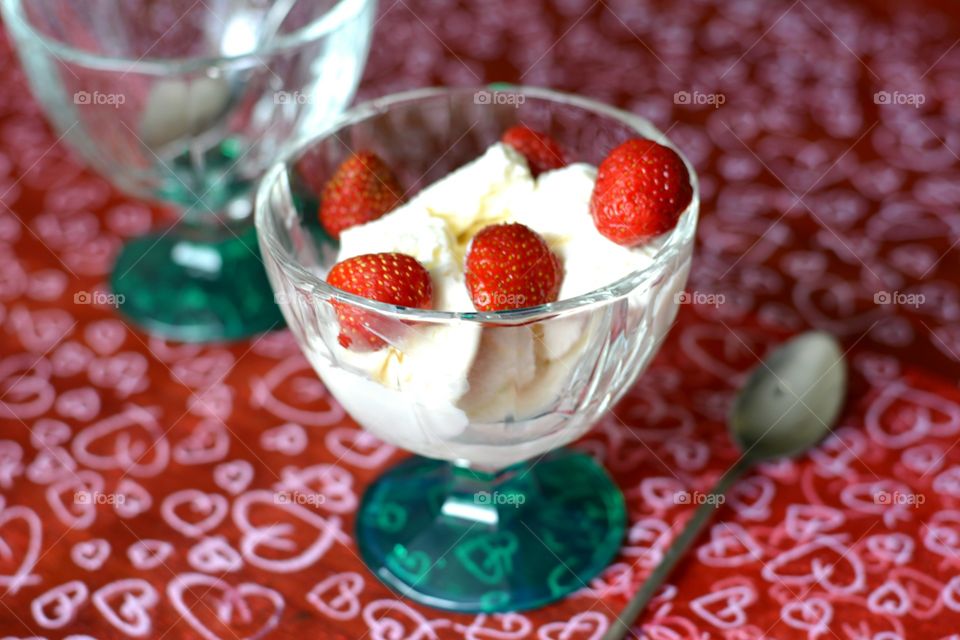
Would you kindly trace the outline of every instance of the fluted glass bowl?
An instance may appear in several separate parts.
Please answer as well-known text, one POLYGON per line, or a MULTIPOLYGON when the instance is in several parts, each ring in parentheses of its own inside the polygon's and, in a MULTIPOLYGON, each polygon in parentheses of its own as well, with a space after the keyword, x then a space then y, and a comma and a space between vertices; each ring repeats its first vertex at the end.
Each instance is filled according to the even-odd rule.
POLYGON ((179 214, 175 225, 128 241, 121 250, 109 279, 120 312, 149 332, 180 340, 211 341, 234 339, 265 331, 283 323, 262 268, 252 222, 252 192, 255 184, 293 138, 324 127, 351 102, 366 59, 376 7, 374 0, 0 0, 5 26, 18 53, 34 95, 61 137, 102 175, 131 195, 172 205, 179 214))
POLYGON ((400 592, 437 607, 466 611, 500 611, 535 607, 577 589, 604 568, 620 546, 625 518, 622 495, 599 465, 582 453, 556 449, 578 438, 625 393, 652 358, 672 324, 688 274, 699 203, 695 173, 687 162, 695 192, 676 228, 649 248, 649 265, 582 296, 536 307, 502 312, 448 312, 402 308, 357 297, 331 287, 323 279, 336 260, 338 245, 317 224, 318 188, 353 151, 372 150, 385 160, 412 194, 481 155, 510 126, 520 123, 548 133, 582 162, 598 165, 611 149, 628 138, 644 137, 670 144, 647 120, 584 98, 535 88, 503 87, 499 89, 425 89, 387 97, 355 107, 322 134, 299 143, 291 156, 266 173, 257 196, 256 224, 268 275, 288 324, 313 367, 348 413, 364 428, 384 440, 419 455, 389 471, 368 490, 358 515, 357 538, 364 560, 380 578, 400 592), (387 352, 357 353, 338 344, 340 328, 334 302, 361 309, 370 329, 385 339, 387 352))

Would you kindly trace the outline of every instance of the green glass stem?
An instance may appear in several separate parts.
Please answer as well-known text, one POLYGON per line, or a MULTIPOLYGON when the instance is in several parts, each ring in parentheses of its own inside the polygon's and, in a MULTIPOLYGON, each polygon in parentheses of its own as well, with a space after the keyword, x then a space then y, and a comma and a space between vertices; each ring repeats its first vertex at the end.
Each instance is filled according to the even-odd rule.
POLYGON ((150 333, 177 340, 206 342, 238 339, 284 326, 283 320, 265 273, 253 225, 232 229, 216 226, 205 227, 181 224, 166 231, 137 238, 124 245, 116 261, 111 276, 111 285, 121 312, 150 333))
POLYGON ((383 582, 404 596, 439 609, 468 612, 495 612, 523 610, 545 605, 587 585, 616 555, 624 534, 626 517, 623 495, 600 465, 584 453, 560 449, 533 463, 524 463, 492 474, 440 461, 417 457, 404 461, 379 478, 365 493, 358 515, 357 540, 364 562, 383 582))

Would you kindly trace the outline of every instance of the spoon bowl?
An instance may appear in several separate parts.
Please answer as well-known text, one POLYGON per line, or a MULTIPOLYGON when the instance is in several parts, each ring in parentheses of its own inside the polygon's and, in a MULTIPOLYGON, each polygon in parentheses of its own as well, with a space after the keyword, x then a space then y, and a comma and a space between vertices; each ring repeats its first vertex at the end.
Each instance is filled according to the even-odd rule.
POLYGON ((753 371, 736 397, 729 419, 730 431, 744 457, 757 461, 794 456, 812 447, 826 435, 842 409, 847 381, 840 346, 832 336, 823 332, 807 332, 789 341, 774 351, 753 371))

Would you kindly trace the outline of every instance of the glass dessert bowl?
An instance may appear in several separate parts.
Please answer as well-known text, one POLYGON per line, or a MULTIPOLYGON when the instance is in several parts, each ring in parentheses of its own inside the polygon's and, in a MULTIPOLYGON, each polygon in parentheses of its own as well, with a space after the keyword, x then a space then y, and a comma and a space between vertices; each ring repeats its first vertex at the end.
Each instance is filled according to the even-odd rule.
POLYGON ((670 146, 665 137, 644 119, 587 99, 541 89, 510 87, 499 90, 425 89, 391 96, 356 106, 320 135, 298 143, 291 155, 266 173, 257 196, 256 223, 267 272, 286 320, 307 357, 331 392, 361 426, 385 441, 417 454, 388 471, 367 490, 357 516, 356 537, 363 560, 384 583, 414 600, 448 610, 486 612, 527 609, 550 602, 582 587, 605 568, 618 551, 627 521, 622 494, 601 466, 586 454, 562 447, 583 435, 628 389, 650 361, 671 326, 688 273, 699 204, 695 174, 687 162, 692 196, 673 229, 627 254, 617 246, 584 245, 576 228, 543 234, 563 258, 574 295, 543 305, 498 311, 420 309, 378 302, 334 288, 325 279, 342 255, 396 249, 415 255, 430 268, 435 305, 450 308, 467 293, 436 274, 459 259, 478 222, 435 213, 482 199, 483 223, 498 222, 498 210, 526 208, 532 224, 549 226, 569 210, 584 213, 592 182, 582 183, 614 147, 631 138, 646 138, 670 146), (440 224, 445 233, 411 232, 419 214, 385 217, 334 238, 318 221, 319 192, 344 161, 360 150, 375 152, 392 170, 410 195, 407 210, 429 197, 424 225, 440 224), (525 162, 497 142, 504 131, 518 123, 548 134, 575 157, 571 166, 531 179, 525 162), (364 326, 378 336, 377 348, 358 350, 345 342, 344 306, 362 315, 364 326), (637 266, 616 279, 590 284, 605 273, 577 274, 614 261, 623 255, 637 266))
POLYGON ((3 16, 34 95, 61 136, 102 175, 131 195, 174 206, 179 214, 173 226, 129 240, 119 252, 109 280, 122 314, 149 332, 180 340, 211 341, 241 338, 279 326, 282 320, 265 277, 253 225, 251 191, 265 170, 276 160, 285 144, 305 131, 321 129, 352 100, 367 54, 376 6, 375 0, 138 0, 0 0, 3 16))

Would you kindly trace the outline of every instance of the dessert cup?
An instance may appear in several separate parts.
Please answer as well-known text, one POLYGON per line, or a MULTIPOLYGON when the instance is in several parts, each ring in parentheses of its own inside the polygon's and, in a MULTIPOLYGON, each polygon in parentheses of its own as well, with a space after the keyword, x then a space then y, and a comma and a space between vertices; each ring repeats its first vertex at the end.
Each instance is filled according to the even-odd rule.
POLYGON ((351 101, 366 58, 376 0, 209 0, 200 3, 193 0, 2 0, 4 21, 19 54, 33 93, 62 137, 105 177, 132 195, 173 205, 180 213, 174 226, 127 242, 117 258, 110 280, 120 311, 151 333, 182 340, 205 341, 241 338, 283 324, 264 273, 252 221, 252 191, 256 181, 279 156, 285 143, 307 130, 320 130, 351 101))
POLYGON ((498 89, 424 89, 383 98, 354 107, 322 134, 300 141, 290 156, 266 172, 257 196, 256 224, 268 274, 292 333, 327 387, 361 426, 389 443, 417 454, 386 472, 367 489, 357 515, 356 538, 364 562, 384 583, 412 599, 442 609, 472 612, 519 610, 540 606, 583 587, 609 564, 622 542, 626 518, 623 495, 600 465, 584 453, 562 447, 583 435, 628 389, 654 355, 672 323, 688 273, 699 203, 695 174, 687 163, 695 194, 675 229, 661 239, 646 266, 584 295, 541 306, 501 312, 450 312, 404 308, 360 298, 330 287, 323 278, 337 258, 338 244, 318 226, 316 190, 353 151, 370 150, 382 157, 412 194, 482 154, 509 126, 521 123, 550 134, 578 160, 596 165, 618 144, 635 136, 670 142, 645 119, 584 98, 536 88, 504 87, 498 89), (353 354, 338 344, 339 322, 332 303, 357 307, 387 342, 391 357, 418 359, 411 376, 393 379, 365 365, 364 354, 353 354), (532 363, 534 375, 517 375, 532 363))

